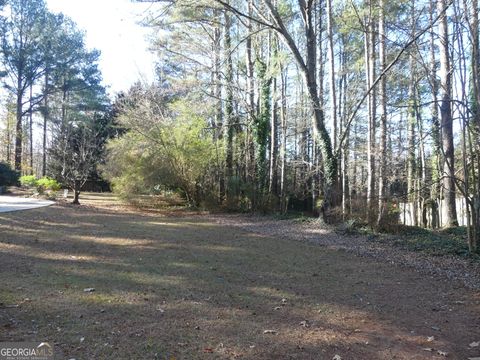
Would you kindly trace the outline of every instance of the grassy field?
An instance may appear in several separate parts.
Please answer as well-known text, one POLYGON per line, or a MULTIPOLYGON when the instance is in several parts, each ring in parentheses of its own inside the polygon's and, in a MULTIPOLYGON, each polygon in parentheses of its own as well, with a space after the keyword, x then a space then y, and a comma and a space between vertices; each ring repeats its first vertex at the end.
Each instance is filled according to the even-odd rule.
POLYGON ((121 205, 110 195, 83 195, 83 205, 79 207, 63 204, 41 209, 0 215, 0 341, 36 340, 53 342, 61 359, 331 359, 337 354, 343 359, 445 359, 463 359, 480 355, 480 347, 468 345, 480 340, 480 294, 441 280, 423 277, 416 273, 307 243, 256 235, 216 224, 206 215, 185 214, 139 213, 121 205))

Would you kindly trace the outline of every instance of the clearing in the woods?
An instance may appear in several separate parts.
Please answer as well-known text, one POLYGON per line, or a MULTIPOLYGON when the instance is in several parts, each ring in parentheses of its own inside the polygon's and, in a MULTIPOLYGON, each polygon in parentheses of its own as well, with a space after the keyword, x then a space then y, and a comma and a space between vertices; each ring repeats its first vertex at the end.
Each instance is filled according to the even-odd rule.
POLYGON ((306 242, 257 234, 220 224, 207 215, 170 216, 137 212, 123 207, 111 196, 88 195, 79 208, 60 203, 51 207, 0 215, 0 341, 47 341, 55 344, 55 351, 66 359, 331 359, 423 359, 464 359, 480 357, 480 294, 454 282, 425 276, 407 269, 306 242))

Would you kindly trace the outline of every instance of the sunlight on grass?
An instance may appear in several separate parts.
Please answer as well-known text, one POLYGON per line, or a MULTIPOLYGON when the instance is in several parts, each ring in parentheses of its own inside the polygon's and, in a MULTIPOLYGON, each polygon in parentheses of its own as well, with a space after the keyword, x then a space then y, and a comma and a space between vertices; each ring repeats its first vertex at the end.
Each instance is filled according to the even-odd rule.
POLYGON ((273 298, 278 299, 279 306, 281 303, 282 305, 282 299, 285 299, 285 301, 288 301, 298 297, 290 292, 284 291, 282 291, 282 290, 269 287, 248 287, 247 290, 258 296, 264 297, 267 296, 273 298))
POLYGON ((152 272, 134 271, 125 270, 123 271, 113 271, 110 269, 86 268, 72 268, 70 271, 70 275, 80 277, 84 279, 91 279, 91 284, 96 282, 101 283, 107 281, 104 286, 104 290, 112 289, 119 285, 123 287, 130 286, 139 286, 143 285, 165 287, 176 287, 185 286, 185 279, 181 276, 157 274, 152 272))
POLYGON ((45 250, 31 247, 27 245, 9 244, 4 244, 0 243, 0 252, 2 252, 14 255, 20 255, 24 256, 27 255, 34 258, 48 260, 64 261, 81 262, 98 262, 103 260, 96 256, 86 255, 73 255, 69 253, 59 252, 49 252, 45 250))
POLYGON ((186 225, 183 223, 165 222, 163 222, 155 221, 156 222, 149 221, 151 222, 146 222, 143 224, 149 225, 160 226, 177 227, 183 227, 186 225))
POLYGON ((152 240, 143 240, 126 238, 118 237, 110 237, 102 236, 100 237, 92 235, 84 235, 86 236, 79 235, 69 236, 76 240, 87 242, 102 244, 106 244, 116 246, 150 246, 153 244, 152 240))
POLYGON ((170 266, 175 267, 183 268, 188 269, 195 269, 199 267, 191 263, 173 262, 169 264, 170 266))
POLYGON ((247 250, 229 246, 213 245, 207 245, 205 246, 192 246, 192 248, 200 250, 210 250, 214 252, 237 252, 239 253, 244 252, 247 250))

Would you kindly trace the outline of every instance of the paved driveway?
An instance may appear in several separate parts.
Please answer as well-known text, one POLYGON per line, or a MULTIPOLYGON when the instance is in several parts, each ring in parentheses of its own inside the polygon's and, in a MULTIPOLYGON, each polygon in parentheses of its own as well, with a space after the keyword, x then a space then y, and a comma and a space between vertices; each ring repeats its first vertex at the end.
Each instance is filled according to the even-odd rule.
POLYGON ((0 196, 0 212, 7 212, 32 209, 53 205, 55 203, 52 201, 38 199, 17 197, 11 196, 0 196))

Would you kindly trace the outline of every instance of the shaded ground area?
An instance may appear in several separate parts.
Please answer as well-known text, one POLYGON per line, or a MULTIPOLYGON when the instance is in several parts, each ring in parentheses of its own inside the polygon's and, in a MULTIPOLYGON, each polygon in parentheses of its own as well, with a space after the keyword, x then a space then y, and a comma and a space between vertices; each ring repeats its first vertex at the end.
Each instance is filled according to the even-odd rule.
POLYGON ((136 213, 122 207, 106 196, 90 195, 81 207, 59 204, 52 207, 0 215, 0 341, 36 340, 54 342, 62 358, 89 359, 212 359, 331 359, 337 354, 343 359, 445 359, 465 359, 480 355, 480 346, 474 346, 480 339, 480 294, 464 288, 456 283, 425 276, 371 259, 357 257, 340 249, 332 249, 312 243, 257 234, 214 221, 208 216, 166 216, 136 213))
POLYGON ((400 227, 397 234, 381 234, 369 232, 362 233, 357 231, 347 232, 340 227, 332 228, 318 223, 317 219, 310 218, 288 219, 280 219, 270 216, 262 216, 239 214, 217 214, 210 217, 219 224, 269 236, 312 243, 325 247, 331 250, 339 250, 370 258, 396 266, 408 267, 426 276, 439 276, 462 284, 471 289, 480 290, 480 255, 468 255, 468 249, 465 228, 454 228, 437 231, 404 226, 400 227))

